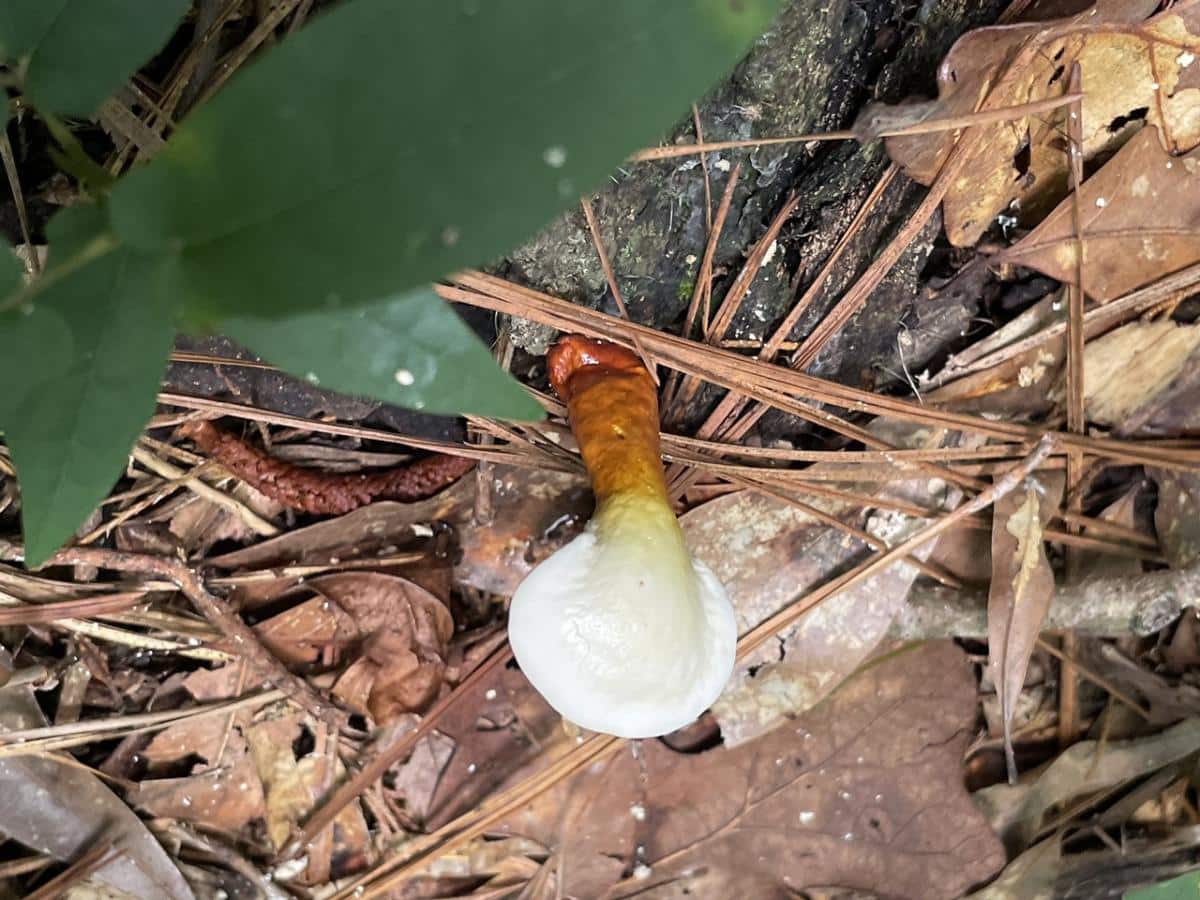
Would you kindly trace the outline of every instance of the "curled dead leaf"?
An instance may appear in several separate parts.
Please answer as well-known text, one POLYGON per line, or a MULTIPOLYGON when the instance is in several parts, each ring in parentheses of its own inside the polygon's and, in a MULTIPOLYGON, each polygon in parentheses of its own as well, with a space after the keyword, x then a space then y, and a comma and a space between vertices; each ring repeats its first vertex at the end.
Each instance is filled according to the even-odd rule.
MULTIPOLYGON (((1110 301, 1200 260, 1200 190, 1196 190, 1200 169, 1200 147, 1176 157, 1163 148, 1155 128, 1143 128, 1079 188, 1082 210, 1082 231, 1084 235, 1083 288, 1087 295, 1101 302, 1110 301)), ((1060 203, 1037 227, 1001 255, 1003 260, 1036 269, 1060 281, 1075 283, 1077 270, 1077 247, 1071 199, 1060 203)))
POLYGON ((998 500, 993 512, 992 545, 993 576, 989 592, 988 613, 989 668, 1000 702, 1010 779, 1015 780, 1016 772, 1011 743, 1011 728, 1030 659, 1054 594, 1054 576, 1045 552, 1043 530, 1058 509, 1065 482, 1059 473, 1028 477, 1025 487, 998 500))
POLYGON ((561 856, 559 892, 567 896, 665 898, 686 894, 698 900, 792 896, 805 889, 830 884, 894 897, 955 898, 1003 868, 1004 850, 972 804, 961 781, 961 756, 976 712, 975 679, 964 653, 949 642, 934 642, 895 656, 856 675, 822 705, 738 748, 719 747, 701 754, 677 754, 659 742, 645 743, 637 755, 625 752, 539 798, 508 821, 503 830, 557 848, 561 856), (586 798, 574 810, 570 798, 586 798))
POLYGON ((383 725, 404 713, 423 710, 436 698, 444 679, 446 646, 454 631, 454 621, 444 602, 408 579, 376 572, 345 572, 311 578, 290 595, 313 594, 301 602, 257 625, 255 630, 266 647, 289 664, 334 665, 348 657, 352 660, 333 687, 334 696, 383 725))
MULTIPOLYGON (((1100 2, 1080 15, 1048 22, 988 27, 971 32, 957 41, 938 70, 939 98, 925 107, 926 117, 948 118, 972 112, 986 96, 989 107, 1012 107, 1064 94, 1069 70, 1078 63, 1086 95, 1082 102, 1084 159, 1089 160, 1119 147, 1142 118, 1154 126, 1163 145, 1172 153, 1186 152, 1200 143, 1200 83, 1192 60, 1200 42, 1200 11, 1193 7, 1167 11, 1143 22, 1158 4, 1152 2, 1100 2)), ((943 203, 946 235, 957 247, 973 245, 1000 213, 1010 208, 1035 215, 1051 208, 1067 191, 1064 109, 971 129, 977 136, 943 203)), ((954 132, 887 138, 889 155, 915 180, 932 184, 959 135, 954 132)))

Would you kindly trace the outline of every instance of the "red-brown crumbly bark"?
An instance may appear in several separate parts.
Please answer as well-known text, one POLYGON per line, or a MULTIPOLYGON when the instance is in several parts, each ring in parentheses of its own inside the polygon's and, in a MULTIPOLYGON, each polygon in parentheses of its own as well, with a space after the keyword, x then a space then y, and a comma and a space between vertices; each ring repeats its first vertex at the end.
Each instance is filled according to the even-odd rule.
POLYGON ((405 466, 372 473, 351 474, 329 473, 279 460, 208 421, 198 420, 183 425, 179 432, 231 473, 272 499, 288 507, 314 514, 343 514, 378 500, 411 502, 428 498, 451 484, 475 466, 475 460, 438 453, 405 466))

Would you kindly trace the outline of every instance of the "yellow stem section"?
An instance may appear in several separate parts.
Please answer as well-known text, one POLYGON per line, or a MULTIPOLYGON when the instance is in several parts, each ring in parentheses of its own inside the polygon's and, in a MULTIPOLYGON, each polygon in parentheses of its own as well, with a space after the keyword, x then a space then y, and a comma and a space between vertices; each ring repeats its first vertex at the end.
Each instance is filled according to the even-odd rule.
POLYGON ((655 385, 637 355, 617 345, 572 334, 560 340, 548 356, 551 383, 567 403, 572 430, 590 476, 599 511, 617 497, 638 498, 637 506, 660 504, 671 513, 661 460, 658 405, 655 385))

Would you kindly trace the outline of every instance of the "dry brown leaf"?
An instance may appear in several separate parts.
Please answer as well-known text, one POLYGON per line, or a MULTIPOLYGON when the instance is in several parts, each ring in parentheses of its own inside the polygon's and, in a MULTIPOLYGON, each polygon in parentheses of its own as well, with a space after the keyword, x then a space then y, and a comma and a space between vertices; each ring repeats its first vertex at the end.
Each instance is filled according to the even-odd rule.
POLYGON ((1196 407, 1197 373, 1200 369, 1200 325, 1179 325, 1167 319, 1149 322, 1132 322, 1086 344, 1084 359, 1084 400, 1087 420, 1111 427, 1123 435, 1140 432, 1167 433, 1188 429, 1193 423, 1200 424, 1200 414, 1196 407))
POLYGON ((926 402, 964 412, 1000 414, 1011 420, 1032 420, 1053 409, 1050 387, 1056 383, 1065 353, 1063 341, 1053 341, 1011 356, 1002 362, 979 371, 957 376, 954 370, 965 368, 976 360, 1010 345, 1065 318, 1066 302, 1060 290, 1044 298, 999 329, 950 359, 937 378, 941 386, 924 394, 926 402))
MULTIPOLYGON (((1178 158, 1164 150, 1154 129, 1144 128, 1080 188, 1084 240, 1083 273, 1085 294, 1101 302, 1110 301, 1200 260, 1200 147, 1178 158)), ((1064 201, 1030 233, 1002 254, 1003 260, 1036 269, 1063 282, 1075 283, 1078 257, 1073 216, 1073 200, 1064 201)))
MULTIPOLYGON (((918 570, 899 562, 870 579, 828 598, 768 645, 738 661, 732 679, 712 708, 726 745, 733 746, 771 730, 783 720, 818 703, 872 654, 905 604, 918 570)), ((813 518, 787 501, 747 490, 717 498, 685 514, 680 520, 691 551, 713 569, 727 587, 738 617, 739 631, 743 633, 871 551, 863 543, 813 518)), ((808 503, 895 546, 924 523, 902 514, 880 510, 869 515, 854 506, 811 497, 808 503)), ((928 478, 906 480, 901 470, 881 495, 931 509, 951 504, 952 494, 944 483, 928 478)), ((886 435, 897 446, 924 447, 941 445, 943 434, 923 429, 886 435)), ((924 561, 935 548, 931 541, 912 555, 924 561)), ((874 422, 871 428, 883 432, 884 424, 874 422)), ((878 484, 865 490, 879 494, 878 484)))
POLYGON ((794 897, 806 888, 832 885, 896 897, 952 898, 1002 869, 1005 853, 983 817, 974 809, 962 783, 961 758, 976 712, 975 679, 965 654, 949 642, 935 642, 896 655, 857 675, 824 703, 766 735, 737 748, 720 747, 701 754, 678 754, 659 742, 646 742, 637 757, 627 751, 531 804, 506 824, 505 830, 560 849, 564 882, 558 887, 566 896, 664 898, 687 894, 696 900, 794 897), (563 810, 571 797, 588 798, 564 828, 563 810), (626 880, 612 887, 614 863, 626 880))
POLYGON ((443 773, 456 751, 456 742, 447 735, 435 731, 419 741, 406 761, 390 770, 395 778, 390 787, 385 786, 385 790, 403 804, 406 811, 415 822, 422 823, 428 819, 433 799, 443 773))
POLYGON ((999 500, 993 510, 992 547, 993 574, 988 603, 989 670, 999 696, 1011 780, 1015 780, 1016 774, 1011 744, 1011 728, 1030 659, 1054 594, 1054 576, 1045 552, 1042 530, 1057 511, 1065 481, 1056 474, 1028 477, 1023 490, 1015 491, 999 500))
POLYGON ((1189 472, 1160 469, 1150 469, 1146 472, 1154 479, 1158 487, 1158 498, 1155 513, 1155 526, 1164 555, 1174 568, 1184 568, 1200 560, 1200 474, 1189 472))
MULTIPOLYGON (((294 747, 305 729, 314 727, 305 714, 280 708, 277 714, 252 726, 246 735, 252 759, 265 791, 266 828, 268 836, 276 849, 283 849, 298 825, 337 781, 345 776, 345 770, 336 754, 328 755, 315 750, 297 758, 294 747)), ((361 870, 372 858, 370 835, 359 803, 351 803, 342 809, 332 825, 332 843, 327 845, 331 864, 328 873, 319 870, 314 873, 314 847, 331 836, 329 828, 310 845, 308 883, 320 882, 361 870)))
POLYGON ((289 664, 335 663, 338 659, 353 655, 353 660, 334 685, 333 693, 344 703, 384 724, 404 713, 422 710, 435 699, 444 679, 446 645, 453 633, 454 622, 444 602, 408 579, 376 572, 344 572, 307 579, 302 589, 317 594, 254 627, 266 648, 289 664))
MULTIPOLYGON (((209 721, 204 724, 208 734, 202 736, 205 743, 192 752, 211 751, 214 759, 224 743, 224 752, 217 765, 198 767, 203 771, 186 777, 142 780, 126 794, 128 802, 152 815, 190 821, 235 837, 247 837, 252 826, 266 817, 263 787, 253 760, 249 756, 246 740, 240 728, 230 728, 228 732, 209 721), (210 747, 209 737, 218 747, 210 747)), ((164 757, 162 747, 152 745, 143 755, 150 762, 161 762, 164 757)))
MULTIPOLYGON (((1141 115, 1156 128, 1165 147, 1174 153, 1185 152, 1200 144, 1200 71, 1193 62, 1200 51, 1200 10, 1193 6, 1165 12, 1143 22, 1157 3, 1110 0, 1072 18, 1048 22, 983 28, 965 35, 953 46, 939 69, 939 99, 922 107, 925 117, 952 117, 972 112, 986 96, 991 107, 1016 106, 1064 94, 1071 67, 1078 63, 1082 73, 1083 153, 1087 161, 1113 150, 1125 140, 1141 115)), ((1010 208, 1037 215, 1051 208, 1067 192, 1064 110, 977 128, 975 140, 943 203, 946 235, 957 246, 973 245, 999 214, 1010 208)), ((930 185, 958 136, 954 132, 888 138, 888 154, 915 180, 930 185)))
POLYGON ((466 477, 434 498, 414 503, 378 502, 340 517, 303 528, 209 561, 223 569, 247 569, 292 564, 320 564, 331 558, 364 558, 404 550, 414 542, 413 526, 428 532, 427 522, 444 521, 456 528, 461 551, 453 566, 456 582, 498 595, 509 595, 538 562, 575 534, 590 514, 593 502, 586 477, 573 473, 496 465, 493 470, 493 517, 487 524, 474 521, 475 479, 466 477))

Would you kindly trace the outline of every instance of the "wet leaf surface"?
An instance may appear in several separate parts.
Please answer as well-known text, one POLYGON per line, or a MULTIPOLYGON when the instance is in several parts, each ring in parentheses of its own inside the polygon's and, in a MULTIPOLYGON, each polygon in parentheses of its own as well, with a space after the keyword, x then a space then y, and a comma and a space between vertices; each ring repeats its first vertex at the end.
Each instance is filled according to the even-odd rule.
POLYGON ((821 705, 764 736, 736 748, 718 748, 698 755, 676 754, 658 742, 643 743, 636 757, 627 750, 580 776, 570 788, 571 805, 560 791, 538 801, 507 824, 507 831, 563 848, 564 893, 600 897, 675 897, 683 890, 695 898, 784 897, 808 887, 833 885, 895 896, 951 898, 998 872, 1005 858, 994 835, 971 805, 960 781, 960 759, 975 714, 974 679, 964 654, 949 643, 934 643, 894 656, 859 674, 821 705), (610 888, 614 857, 623 864, 624 881, 610 888))

